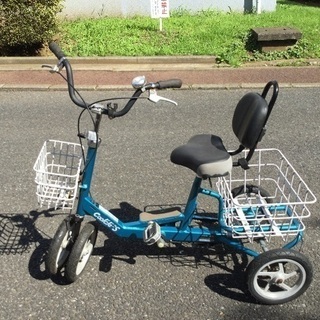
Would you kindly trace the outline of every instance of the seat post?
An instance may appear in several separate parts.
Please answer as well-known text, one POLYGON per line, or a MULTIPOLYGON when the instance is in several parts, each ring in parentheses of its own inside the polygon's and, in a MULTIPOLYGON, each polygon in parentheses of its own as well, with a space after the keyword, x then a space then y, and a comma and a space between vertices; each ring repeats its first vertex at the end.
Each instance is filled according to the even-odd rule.
POLYGON ((196 208, 197 204, 197 199, 201 185, 203 179, 197 176, 196 176, 193 183, 188 199, 184 213, 185 217, 185 218, 182 222, 181 228, 183 229, 188 227, 191 220, 192 220, 192 216, 196 208))

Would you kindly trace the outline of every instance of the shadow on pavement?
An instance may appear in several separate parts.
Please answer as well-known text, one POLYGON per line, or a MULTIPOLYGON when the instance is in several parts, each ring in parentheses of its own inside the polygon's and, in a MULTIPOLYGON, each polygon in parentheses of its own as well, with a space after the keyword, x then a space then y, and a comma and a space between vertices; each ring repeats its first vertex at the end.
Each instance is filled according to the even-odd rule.
POLYGON ((18 213, 14 214, 0 213, 0 256, 11 255, 21 255, 32 252, 29 261, 28 269, 31 276, 39 280, 43 280, 48 278, 47 274, 42 268, 44 265, 44 258, 50 242, 50 237, 44 237, 44 234, 35 225, 35 223, 40 216, 51 217, 50 212, 53 210, 45 210, 43 211, 32 211, 28 213, 18 213))
POLYGON ((9 214, 5 213, 0 213, 0 255, 16 255, 25 253, 30 251, 33 244, 35 244, 43 239, 43 236, 35 226, 36 221, 40 215, 50 216, 50 210, 46 210, 41 212, 33 211, 25 214, 23 213, 13 213, 9 214))
MULTIPOLYGON (((182 243, 170 244, 166 247, 161 249, 156 246, 148 246, 138 239, 120 238, 105 228, 99 227, 100 231, 104 233, 107 237, 103 245, 94 249, 92 255, 101 257, 98 271, 109 272, 112 268, 113 261, 115 260, 134 265, 138 256, 145 256, 150 259, 155 259, 164 264, 168 263, 177 268, 218 268, 226 272, 209 275, 204 280, 205 285, 212 291, 237 301, 252 302, 252 298, 247 293, 245 281, 245 269, 248 263, 247 255, 237 253, 233 250, 219 243, 208 245, 182 243)), ((48 275, 44 267, 45 256, 50 244, 50 237, 44 238, 42 234, 35 226, 35 222, 40 215, 51 216, 49 211, 37 212, 33 211, 28 214, 22 214, 10 215, 0 214, 1 238, 0 254, 20 254, 31 251, 32 246, 36 246, 31 255, 28 266, 30 275, 37 280, 45 280, 50 278, 54 283, 61 286, 69 284, 63 275, 65 270, 53 276, 48 275)), ((136 220, 141 211, 128 203, 122 202, 119 208, 109 210, 121 220, 136 220)))
MULTIPOLYGON (((109 272, 112 268, 112 264, 115 259, 132 265, 136 263, 136 257, 141 255, 152 259, 156 259, 161 263, 168 263, 174 267, 185 268, 197 268, 202 267, 211 268, 215 267, 228 272, 210 275, 204 279, 204 283, 210 290, 234 300, 245 302, 253 302, 253 300, 247 292, 247 287, 245 281, 245 270, 249 262, 246 254, 240 254, 229 248, 219 243, 208 245, 180 243, 173 244, 171 243, 166 247, 161 249, 156 246, 148 246, 140 240, 134 239, 122 239, 103 227, 103 231, 107 237, 103 246, 94 249, 93 255, 102 256, 100 261, 99 270, 103 272, 109 272)), ((124 202, 120 204, 120 208, 111 210, 113 214, 122 220, 128 219, 128 215, 130 212, 130 219, 134 216, 137 220, 141 211, 127 203, 124 202)), ((168 205, 162 205, 158 206, 150 206, 164 208, 168 205)))

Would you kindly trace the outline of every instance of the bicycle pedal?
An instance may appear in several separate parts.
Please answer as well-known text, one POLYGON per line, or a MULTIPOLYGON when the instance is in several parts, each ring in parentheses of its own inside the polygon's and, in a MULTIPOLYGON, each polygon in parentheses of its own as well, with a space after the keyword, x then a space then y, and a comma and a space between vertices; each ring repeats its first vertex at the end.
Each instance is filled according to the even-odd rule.
POLYGON ((144 231, 143 238, 144 242, 148 245, 152 245, 158 242, 161 238, 161 230, 160 225, 153 221, 149 221, 148 225, 144 231))

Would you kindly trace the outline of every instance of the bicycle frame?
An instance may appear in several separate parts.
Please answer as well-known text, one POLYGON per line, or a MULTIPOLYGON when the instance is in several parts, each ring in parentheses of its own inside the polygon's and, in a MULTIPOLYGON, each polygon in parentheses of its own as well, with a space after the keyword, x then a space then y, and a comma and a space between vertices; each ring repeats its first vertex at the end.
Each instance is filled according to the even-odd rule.
MULTIPOLYGON (((224 199, 219 192, 201 187, 202 179, 196 176, 193 183, 184 211, 179 214, 172 217, 163 217, 160 213, 159 218, 152 219, 152 222, 156 222, 161 228, 161 238, 166 242, 186 242, 209 243, 223 243, 237 250, 253 257, 257 257, 260 253, 245 246, 240 239, 231 238, 231 229, 225 224, 224 215, 225 211, 224 206, 224 199), (213 198, 218 202, 218 212, 215 217, 201 216, 197 215, 197 204, 199 194, 213 198), (218 223, 209 228, 204 226, 195 226, 190 224, 194 219, 201 220, 205 220, 218 223)), ((81 183, 79 187, 79 198, 76 216, 81 219, 88 215, 92 217, 120 237, 142 239, 146 229, 151 220, 145 221, 140 220, 129 222, 123 222, 108 210, 94 200, 90 195, 90 190, 95 164, 97 152, 97 141, 90 141, 88 144, 87 156, 81 183)), ((303 233, 299 232, 295 238, 283 247, 288 249, 291 248, 301 241, 303 233)), ((101 116, 97 113, 93 136, 97 137, 101 116)))

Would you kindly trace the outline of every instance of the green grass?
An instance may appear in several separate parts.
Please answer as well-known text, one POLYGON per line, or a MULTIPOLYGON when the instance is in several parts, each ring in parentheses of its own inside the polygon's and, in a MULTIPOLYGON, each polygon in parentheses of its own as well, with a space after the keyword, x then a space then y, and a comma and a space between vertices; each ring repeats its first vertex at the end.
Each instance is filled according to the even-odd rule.
POLYGON ((278 0, 277 11, 268 13, 256 14, 227 13, 214 11, 203 11, 193 15, 184 10, 172 11, 170 19, 163 19, 163 31, 159 32, 159 21, 148 17, 117 18, 111 17, 104 17, 96 19, 80 19, 73 21, 61 21, 60 44, 69 56, 146 56, 169 55, 212 55, 217 57, 217 61, 237 65, 248 61, 284 59, 297 59, 320 58, 320 6, 304 5, 299 2, 284 0, 278 0), (262 54, 256 51, 250 53, 254 48, 250 39, 250 29, 257 27, 286 27, 297 27, 303 33, 303 38, 293 47, 287 51, 262 54))

